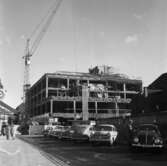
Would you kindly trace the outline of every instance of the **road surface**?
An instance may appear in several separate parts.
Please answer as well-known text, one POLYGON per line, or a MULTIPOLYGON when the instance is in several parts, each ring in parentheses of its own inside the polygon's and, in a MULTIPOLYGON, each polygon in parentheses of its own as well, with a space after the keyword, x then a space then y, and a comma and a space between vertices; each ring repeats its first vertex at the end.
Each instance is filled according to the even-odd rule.
POLYGON ((167 164, 167 153, 166 149, 163 153, 154 153, 150 151, 145 152, 145 151, 134 153, 133 153, 129 150, 128 146, 122 145, 124 146, 115 146, 111 147, 106 145, 97 146, 93 146, 88 143, 78 143, 70 141, 59 140, 55 138, 48 138, 33 136, 22 136, 22 139, 44 152, 49 156, 53 158, 58 159, 69 165, 74 166, 126 166, 124 165, 133 166, 158 166, 166 166, 167 164))

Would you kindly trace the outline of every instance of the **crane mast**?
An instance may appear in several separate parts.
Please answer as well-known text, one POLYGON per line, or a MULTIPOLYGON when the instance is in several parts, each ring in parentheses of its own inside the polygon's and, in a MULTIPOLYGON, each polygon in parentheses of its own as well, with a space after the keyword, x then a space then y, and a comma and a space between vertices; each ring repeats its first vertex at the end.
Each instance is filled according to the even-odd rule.
POLYGON ((30 81, 29 77, 30 69, 30 57, 33 55, 30 55, 29 49, 29 45, 30 39, 27 39, 26 48, 26 54, 24 57, 23 55, 25 68, 24 71, 24 78, 23 93, 23 101, 25 101, 25 94, 30 87, 30 81))
POLYGON ((25 102, 26 94, 26 93, 30 87, 31 86, 30 81, 30 63, 31 63, 30 59, 33 55, 35 52, 41 41, 48 29, 54 17, 57 12, 58 8, 59 8, 62 1, 63 0, 56 0, 56 1, 52 7, 49 10, 48 14, 41 20, 40 24, 38 24, 36 28, 31 35, 31 37, 27 39, 27 41, 25 51, 25 56, 23 56, 24 62, 24 77, 23 94, 23 102, 25 102), (35 36, 35 38, 33 41, 33 37, 35 36))

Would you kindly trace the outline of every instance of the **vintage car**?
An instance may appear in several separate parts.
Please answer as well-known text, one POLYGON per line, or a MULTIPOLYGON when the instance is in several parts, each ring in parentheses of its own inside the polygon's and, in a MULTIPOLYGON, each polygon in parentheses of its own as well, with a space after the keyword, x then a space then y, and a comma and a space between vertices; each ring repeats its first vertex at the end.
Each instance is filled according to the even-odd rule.
POLYGON ((110 145, 114 145, 113 144, 117 137, 118 133, 118 132, 115 126, 114 125, 106 124, 98 124, 100 125, 96 125, 91 129, 91 133, 90 136, 89 141, 94 145, 98 143, 109 143, 110 145))
POLYGON ((49 132, 52 128, 51 127, 47 127, 47 128, 43 130, 43 136, 45 137, 49 136, 49 134, 48 136, 49 132))
POLYGON ((76 125, 72 126, 69 132, 70 132, 70 136, 73 141, 89 141, 90 134, 92 126, 93 125, 87 124, 78 124, 80 125, 76 125))
POLYGON ((46 137, 50 136, 52 132, 56 126, 54 125, 46 125, 42 133, 43 133, 43 136, 46 137))
POLYGON ((51 137, 55 137, 54 133, 58 130, 58 125, 52 126, 52 127, 51 131, 50 129, 48 135, 51 137))
POLYGON ((55 131, 54 131, 53 135, 59 139, 65 138, 63 137, 65 132, 69 130, 71 127, 72 126, 65 126, 59 125, 55 131))
POLYGON ((61 135, 61 139, 71 140, 71 132, 74 132, 71 130, 73 130, 71 126, 67 126, 69 127, 67 128, 63 131, 61 135))
POLYGON ((154 124, 142 124, 140 125, 134 129, 134 130, 131 137, 133 138, 131 138, 131 142, 130 144, 133 149, 140 148, 154 148, 163 149, 164 147, 164 141, 161 135, 161 133, 158 126, 154 124))

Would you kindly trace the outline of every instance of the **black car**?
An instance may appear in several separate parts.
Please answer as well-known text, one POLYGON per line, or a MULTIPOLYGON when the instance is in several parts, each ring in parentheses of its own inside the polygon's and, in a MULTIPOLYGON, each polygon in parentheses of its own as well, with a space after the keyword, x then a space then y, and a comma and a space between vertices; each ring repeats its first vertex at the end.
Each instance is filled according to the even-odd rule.
POLYGON ((136 128, 134 130, 132 134, 131 140, 131 144, 130 142, 132 148, 154 148, 163 149, 164 147, 164 141, 163 139, 160 131, 158 125, 152 124, 142 124, 140 125, 136 128))

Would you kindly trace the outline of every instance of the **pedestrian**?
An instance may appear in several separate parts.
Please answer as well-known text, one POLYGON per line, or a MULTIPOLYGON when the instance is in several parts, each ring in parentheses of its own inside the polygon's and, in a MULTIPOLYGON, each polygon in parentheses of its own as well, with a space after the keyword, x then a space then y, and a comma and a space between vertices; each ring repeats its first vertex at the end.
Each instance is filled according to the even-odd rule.
POLYGON ((15 138, 15 128, 14 124, 11 124, 10 127, 10 134, 12 139, 14 140, 15 138))
POLYGON ((133 120, 131 119, 129 119, 128 129, 129 141, 131 141, 133 133, 133 120))
POLYGON ((10 139, 10 127, 8 123, 5 128, 5 133, 7 141, 8 140, 10 139))
POLYGON ((3 122, 1 128, 1 135, 4 136, 5 136, 5 132, 6 124, 7 123, 3 122))

